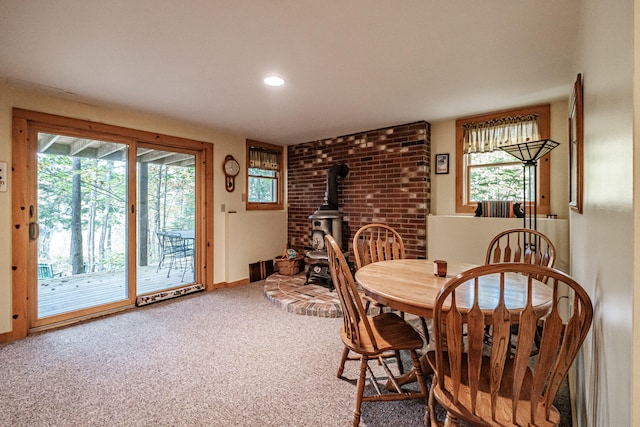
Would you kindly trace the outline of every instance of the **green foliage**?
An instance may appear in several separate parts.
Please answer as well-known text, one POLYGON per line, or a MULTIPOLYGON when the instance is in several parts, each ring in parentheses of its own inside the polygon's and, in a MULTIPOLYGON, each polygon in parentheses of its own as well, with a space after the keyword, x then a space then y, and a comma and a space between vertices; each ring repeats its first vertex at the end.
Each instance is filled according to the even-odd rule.
POLYGON ((468 156, 468 162, 472 165, 468 167, 469 175, 469 200, 474 202, 486 200, 502 200, 523 201, 523 186, 524 180, 522 163, 514 162, 514 157, 502 151, 498 150, 490 153, 474 153, 468 156))
POLYGON ((252 168, 249 169, 248 189, 248 202, 267 203, 273 203, 277 202, 277 185, 276 172, 271 170, 267 170, 252 168))
POLYGON ((126 265, 126 258, 125 253, 121 251, 117 252, 107 251, 101 259, 102 264, 104 269, 110 271, 115 271, 123 269, 126 265))
POLYGON ((496 200, 506 200, 521 201, 523 193, 523 179, 522 166, 497 166, 493 167, 470 168, 470 201, 496 200))
POLYGON ((158 223, 158 230, 153 231, 170 230, 186 230, 195 228, 196 199, 195 194, 195 166, 188 167, 154 164, 149 164, 149 188, 160 188, 158 192, 149 192, 149 218, 156 216, 160 219, 158 223))
POLYGON ((492 164, 509 163, 513 163, 515 159, 512 155, 506 152, 501 150, 496 151, 479 153, 473 153, 468 156, 471 165, 492 164))
MULTIPOLYGON (((64 155, 40 154, 38 156, 38 220, 41 231, 41 238, 39 242, 39 258, 43 260, 56 259, 64 266, 63 270, 69 271, 70 261, 69 254, 51 253, 51 240, 54 236, 65 241, 71 240, 72 230, 72 180, 74 175, 73 162, 74 157, 64 155), (60 260, 66 258, 66 263, 60 260)), ((126 162, 86 158, 81 162, 80 181, 82 186, 80 205, 80 212, 82 235, 94 236, 96 233, 90 233, 89 226, 95 231, 104 227, 125 229, 126 219, 126 197, 127 193, 126 162), (107 224, 102 220, 108 220, 107 224)), ((85 262, 103 264, 101 259, 90 259, 89 254, 95 252, 85 245, 82 256, 85 262)), ((122 241, 118 246, 123 249, 125 236, 123 231, 119 237, 122 241)), ((98 245, 94 238, 88 245, 98 245)))
POLYGON ((57 156, 38 154, 38 221, 40 225, 41 231, 53 230, 60 225, 67 229, 70 218, 71 179, 72 173, 71 157, 66 156, 57 156))
MULTIPOLYGON (((128 207, 128 188, 129 182, 127 161, 91 158, 84 157, 82 161, 80 202, 80 215, 82 228, 83 250, 82 258, 92 271, 122 269, 126 264, 126 249, 128 245, 127 229, 128 207)), ((38 218, 41 234, 38 244, 39 260, 46 263, 55 260, 58 270, 68 274, 71 270, 70 254, 58 249, 66 246, 72 235, 72 196, 73 156, 39 153, 38 158, 38 218), (52 239, 55 239, 55 251, 52 250, 52 239)), ((149 223, 139 225, 146 228, 148 237, 147 247, 152 259, 158 259, 159 254, 155 233, 161 230, 186 230, 195 228, 196 199, 195 194, 195 166, 163 165, 149 162, 148 183, 149 192, 147 202, 149 223)))

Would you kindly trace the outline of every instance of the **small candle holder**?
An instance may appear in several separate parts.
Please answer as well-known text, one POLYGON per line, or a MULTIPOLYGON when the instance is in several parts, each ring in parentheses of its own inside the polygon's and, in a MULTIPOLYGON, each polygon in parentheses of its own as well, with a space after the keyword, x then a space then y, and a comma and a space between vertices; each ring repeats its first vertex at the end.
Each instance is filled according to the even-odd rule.
POLYGON ((440 277, 446 277, 447 275, 447 261, 443 260, 434 260, 434 275, 440 277))

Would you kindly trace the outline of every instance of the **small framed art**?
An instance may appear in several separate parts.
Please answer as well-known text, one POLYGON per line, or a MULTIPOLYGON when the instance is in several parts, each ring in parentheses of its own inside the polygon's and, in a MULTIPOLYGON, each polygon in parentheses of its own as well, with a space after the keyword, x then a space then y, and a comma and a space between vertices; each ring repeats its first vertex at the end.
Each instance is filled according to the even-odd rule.
POLYGON ((448 153, 446 154, 436 154, 435 158, 436 166, 436 174, 448 174, 449 172, 449 155, 448 153))

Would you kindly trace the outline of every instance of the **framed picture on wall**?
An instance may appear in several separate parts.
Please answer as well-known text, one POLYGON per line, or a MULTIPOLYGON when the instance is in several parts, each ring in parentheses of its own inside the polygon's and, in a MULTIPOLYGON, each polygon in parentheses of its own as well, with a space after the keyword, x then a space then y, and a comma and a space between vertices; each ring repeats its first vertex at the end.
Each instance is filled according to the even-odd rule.
POLYGON ((446 154, 436 154, 435 158, 436 162, 436 174, 448 174, 449 172, 449 155, 448 153, 446 154))
POLYGON ((569 151, 569 181, 569 203, 570 207, 580 213, 582 213, 583 179, 583 87, 581 74, 578 74, 574 87, 569 108, 569 140, 570 144, 569 151))

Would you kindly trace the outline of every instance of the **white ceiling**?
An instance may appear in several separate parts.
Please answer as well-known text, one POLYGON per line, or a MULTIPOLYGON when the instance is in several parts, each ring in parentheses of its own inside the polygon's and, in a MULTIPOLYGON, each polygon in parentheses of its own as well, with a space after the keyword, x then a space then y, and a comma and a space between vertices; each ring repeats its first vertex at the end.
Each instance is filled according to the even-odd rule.
POLYGON ((568 98, 575 76, 571 72, 581 0, 147 0, 0 0, 0 79, 11 84, 33 86, 86 102, 116 106, 167 116, 276 144, 292 144, 422 120, 433 121, 568 98), (268 88, 261 80, 269 73, 277 73, 288 81, 282 88, 268 88))

